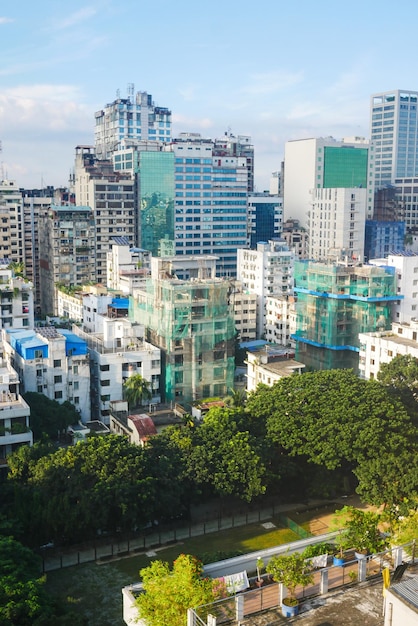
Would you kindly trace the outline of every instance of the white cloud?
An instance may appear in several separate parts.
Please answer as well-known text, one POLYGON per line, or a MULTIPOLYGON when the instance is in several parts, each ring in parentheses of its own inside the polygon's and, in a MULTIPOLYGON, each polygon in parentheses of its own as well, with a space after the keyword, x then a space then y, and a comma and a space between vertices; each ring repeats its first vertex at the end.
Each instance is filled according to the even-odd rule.
POLYGON ((207 117, 201 118, 194 118, 186 115, 176 114, 174 113, 172 117, 173 124, 179 129, 174 132, 174 137, 177 132, 195 132, 197 128, 199 130, 204 130, 214 127, 213 120, 207 117))
POLYGON ((14 22, 14 19, 2 16, 0 16, 0 25, 14 22))
POLYGON ((64 30, 70 28, 83 22, 93 17, 98 12, 95 8, 87 6, 71 14, 66 17, 59 20, 54 21, 53 26, 55 30, 64 30))

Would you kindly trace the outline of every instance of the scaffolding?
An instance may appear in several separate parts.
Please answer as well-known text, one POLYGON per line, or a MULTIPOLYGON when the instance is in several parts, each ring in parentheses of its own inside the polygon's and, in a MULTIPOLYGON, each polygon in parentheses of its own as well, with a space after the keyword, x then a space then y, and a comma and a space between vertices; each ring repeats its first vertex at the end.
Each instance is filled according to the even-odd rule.
POLYGON ((391 304, 401 298, 396 292, 396 281, 393 268, 362 265, 336 265, 306 261, 295 262, 295 292, 297 296, 296 313, 296 332, 293 337, 296 341, 296 358, 303 361, 309 369, 358 368, 359 333, 390 329, 391 322, 391 304))
POLYGON ((146 326, 148 340, 162 350, 162 375, 165 394, 164 400, 188 404, 203 398, 225 396, 229 388, 233 388, 235 328, 233 313, 228 301, 228 296, 231 286, 229 281, 216 278, 181 280, 172 276, 171 278, 148 279, 145 290, 136 293, 130 304, 130 318, 146 326))

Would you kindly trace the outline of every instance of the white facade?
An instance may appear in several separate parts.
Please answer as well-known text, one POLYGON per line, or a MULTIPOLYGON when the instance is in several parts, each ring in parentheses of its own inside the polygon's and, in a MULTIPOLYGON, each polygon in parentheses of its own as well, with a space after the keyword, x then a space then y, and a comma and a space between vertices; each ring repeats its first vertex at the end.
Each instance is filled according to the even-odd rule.
POLYGON ((15 181, 7 180, 0 180, 0 220, 1 224, 0 235, 0 258, 6 258, 14 262, 24 262, 23 241, 23 201, 22 194, 15 181))
POLYGON ((97 321, 97 327, 102 331, 90 333, 74 328, 75 332, 87 342, 90 352, 92 375, 91 387, 93 419, 98 419, 109 426, 110 403, 121 401, 123 397, 123 383, 132 375, 139 374, 150 383, 150 389, 152 396, 150 404, 161 402, 160 391, 161 358, 159 349, 144 340, 144 326, 133 324, 126 318, 112 318, 102 315, 101 319, 97 321))
POLYGON ((130 84, 128 98, 118 98, 95 114, 95 149, 97 156, 101 159, 109 159, 122 141, 152 141, 169 142, 171 138, 171 111, 166 108, 155 105, 150 94, 146 92, 138 92, 134 95, 134 86, 130 84))
POLYGON ((295 306, 295 297, 292 295, 284 295, 282 296, 268 296, 266 299, 266 315, 265 338, 269 343, 285 346, 289 346, 291 343, 290 337, 295 331, 295 327, 292 326, 292 312, 295 306))
POLYGON ((52 327, 40 327, 35 331, 3 330, 3 343, 5 360, 14 365, 25 391, 42 393, 50 399, 55 400, 61 404, 67 400, 72 403, 79 412, 83 422, 90 421, 90 374, 89 359, 86 343, 82 342, 69 331, 52 327))
POLYGON ((238 280, 242 282, 244 289, 257 295, 258 302, 257 313, 257 338, 261 338, 265 332, 266 318, 266 298, 271 295, 293 294, 293 277, 294 255, 283 241, 270 241, 266 243, 262 242, 257 244, 257 250, 238 249, 238 265, 237 270, 238 280))
POLYGON ((281 238, 285 241, 289 249, 295 251, 295 258, 300 260, 308 258, 308 245, 309 239, 307 230, 304 227, 300 226, 299 220, 295 219, 288 219, 283 225, 281 238))
POLYGON ((392 316, 392 321, 400 323, 409 323, 418 317, 418 253, 406 252, 402 253, 390 254, 387 258, 379 259, 373 259, 369 261, 370 265, 393 267, 397 280, 397 292, 400 296, 399 300, 393 303, 392 316))
POLYGON ((114 239, 111 245, 111 249, 107 255, 107 285, 108 289, 115 290, 128 295, 132 293, 134 288, 144 288, 146 276, 150 273, 151 255, 149 251, 144 250, 130 246, 128 240, 124 237, 114 239))
POLYGON ((19 379, 15 370, 1 358, 0 363, 0 467, 5 467, 7 463, 6 457, 22 445, 32 445, 33 441, 33 437, 29 422, 30 408, 22 397, 19 392, 19 379))
POLYGON ((359 334, 360 349, 359 358, 359 374, 361 378, 370 379, 376 378, 382 363, 389 363, 395 357, 399 355, 409 355, 418 359, 418 320, 403 324, 393 323, 391 331, 364 333, 359 334))
POLYGON ((325 138, 313 138, 288 141, 285 145, 284 174, 284 211, 285 219, 299 219, 301 226, 306 226, 311 202, 311 190, 324 187, 324 147, 343 147, 368 148, 368 144, 364 138, 353 137, 338 141, 331 137, 325 138))
POLYGON ((324 261, 341 258, 364 259, 364 245, 367 190, 363 188, 317 188, 312 190, 312 204, 309 216, 309 233, 308 258, 317 261, 324 261))
POLYGON ((238 281, 234 281, 232 287, 229 299, 233 310, 235 326, 239 342, 248 342, 256 339, 257 329, 257 295, 248 291, 243 289, 242 284, 238 281))
POLYGON ((400 582, 393 584, 385 590, 384 605, 384 626, 415 626, 418 622, 418 576, 416 575, 405 576, 400 582))
POLYGON ((8 269, 6 264, 0 264, 0 328, 23 328, 30 329, 34 327, 34 314, 33 287, 32 283, 20 277, 15 277, 12 270, 8 269))
POLYGON ((268 386, 272 386, 279 380, 284 377, 290 376, 296 373, 301 374, 305 368, 304 364, 294 360, 294 353, 284 350, 278 350, 275 346, 266 346, 255 352, 247 352, 247 393, 255 391, 260 383, 268 386))
POLYGON ((81 322, 83 319, 83 294, 79 292, 72 294, 66 293, 58 288, 56 291, 57 313, 58 317, 68 319, 77 322, 81 322))

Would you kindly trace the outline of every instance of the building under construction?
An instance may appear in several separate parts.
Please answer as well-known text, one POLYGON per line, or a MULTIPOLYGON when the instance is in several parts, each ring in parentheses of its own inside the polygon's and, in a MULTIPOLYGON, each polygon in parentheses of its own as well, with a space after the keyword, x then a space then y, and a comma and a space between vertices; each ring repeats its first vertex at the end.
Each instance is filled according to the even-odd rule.
POLYGON ((230 282, 215 277, 217 257, 213 256, 152 258, 152 273, 144 290, 137 290, 131 299, 130 314, 133 319, 145 326, 148 341, 160 348, 162 360, 161 367, 162 391, 166 402, 173 401, 188 405, 199 399, 226 395, 229 388, 233 388, 234 370, 234 345, 235 331, 233 313, 228 301, 230 282))
POLYGON ((363 265, 342 265, 319 263, 308 261, 297 261, 295 265, 295 292, 297 296, 296 313, 296 333, 292 337, 296 342, 296 359, 306 364, 307 369, 314 370, 340 368, 352 368, 358 372, 359 333, 390 329, 391 323, 391 303, 403 297, 397 294, 394 268, 363 265))

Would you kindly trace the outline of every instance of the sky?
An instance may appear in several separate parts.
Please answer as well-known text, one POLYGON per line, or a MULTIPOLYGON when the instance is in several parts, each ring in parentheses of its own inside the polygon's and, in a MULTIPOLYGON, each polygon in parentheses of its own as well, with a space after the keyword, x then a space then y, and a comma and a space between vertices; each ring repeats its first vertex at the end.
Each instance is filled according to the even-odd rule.
POLYGON ((37 188, 47 185, 67 186, 77 144, 94 144, 94 113, 118 97, 126 97, 128 84, 134 84, 136 91, 148 91, 156 104, 171 109, 173 116, 173 137, 182 132, 200 132, 204 137, 217 138, 228 132, 252 137, 255 150, 255 181, 258 192, 269 188, 270 173, 280 168, 286 141, 299 138, 369 136, 369 109, 371 93, 396 89, 418 90, 416 27, 418 20, 417 0, 404 0, 399 5, 385 0, 351 0, 347 2, 324 0, 213 0, 209 1, 174 0, 73 0, 69 4, 58 0, 22 0, 0 4, 0 178, 15 180, 20 187, 37 188))

